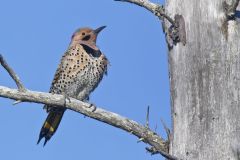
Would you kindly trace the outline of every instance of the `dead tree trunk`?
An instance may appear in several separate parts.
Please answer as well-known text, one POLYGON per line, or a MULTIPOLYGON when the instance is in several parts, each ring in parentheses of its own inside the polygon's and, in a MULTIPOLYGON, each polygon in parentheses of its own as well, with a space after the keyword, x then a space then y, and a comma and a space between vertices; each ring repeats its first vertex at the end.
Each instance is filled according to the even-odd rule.
POLYGON ((169 48, 169 64, 171 91, 172 113, 173 131, 172 140, 170 146, 170 154, 185 160, 235 160, 240 159, 240 27, 239 20, 235 11, 239 0, 207 0, 167 0, 165 8, 169 16, 173 17, 177 14, 182 15, 185 21, 186 41, 186 46, 178 43, 169 48))

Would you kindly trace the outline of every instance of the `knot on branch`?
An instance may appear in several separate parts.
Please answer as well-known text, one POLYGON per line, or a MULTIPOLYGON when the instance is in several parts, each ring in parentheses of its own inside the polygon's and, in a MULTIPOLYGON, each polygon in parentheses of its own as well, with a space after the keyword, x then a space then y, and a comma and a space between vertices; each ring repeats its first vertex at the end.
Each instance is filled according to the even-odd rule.
POLYGON ((223 10, 225 14, 226 18, 224 19, 222 23, 221 30, 226 40, 228 40, 228 32, 229 28, 228 23, 229 21, 233 21, 237 19, 236 18, 240 15, 238 15, 236 10, 238 6, 240 0, 225 0, 222 4, 223 10))
POLYGON ((177 15, 179 14, 175 15, 174 19, 174 23, 171 23, 171 25, 167 30, 166 35, 168 46, 170 49, 175 45, 180 42, 182 42, 183 45, 187 44, 186 43, 186 38, 185 23, 184 19, 182 15, 177 15))
POLYGON ((240 0, 225 0, 223 3, 223 9, 226 15, 228 20, 235 20, 236 10, 240 0))
POLYGON ((165 8, 161 5, 156 5, 156 7, 153 12, 155 16, 160 17, 158 18, 162 19, 164 18, 165 8))

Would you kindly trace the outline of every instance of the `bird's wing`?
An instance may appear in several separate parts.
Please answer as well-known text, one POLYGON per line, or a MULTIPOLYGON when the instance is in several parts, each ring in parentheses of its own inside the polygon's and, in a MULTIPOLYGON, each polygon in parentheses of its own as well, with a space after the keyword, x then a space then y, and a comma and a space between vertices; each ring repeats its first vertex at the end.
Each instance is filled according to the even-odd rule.
MULTIPOLYGON (((88 55, 84 49, 81 45, 77 45, 69 48, 68 49, 62 57, 59 65, 55 73, 49 92, 55 94, 64 94, 65 96, 65 93, 68 87, 72 85, 77 76, 83 72, 86 67, 88 63, 88 55)), ((45 109, 49 112, 51 108, 54 108, 51 106, 45 105, 44 108, 45 109)), ((66 96, 73 96, 71 95, 67 95, 66 93, 66 96)))

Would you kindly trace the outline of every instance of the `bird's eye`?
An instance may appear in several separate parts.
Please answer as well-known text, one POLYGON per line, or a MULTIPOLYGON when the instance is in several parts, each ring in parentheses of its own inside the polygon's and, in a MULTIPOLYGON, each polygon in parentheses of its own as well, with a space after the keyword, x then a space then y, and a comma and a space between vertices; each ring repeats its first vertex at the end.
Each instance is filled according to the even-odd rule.
POLYGON ((88 41, 90 39, 90 35, 88 35, 86 36, 81 40, 88 41))
POLYGON ((85 32, 83 32, 82 34, 84 37, 85 33, 85 32))

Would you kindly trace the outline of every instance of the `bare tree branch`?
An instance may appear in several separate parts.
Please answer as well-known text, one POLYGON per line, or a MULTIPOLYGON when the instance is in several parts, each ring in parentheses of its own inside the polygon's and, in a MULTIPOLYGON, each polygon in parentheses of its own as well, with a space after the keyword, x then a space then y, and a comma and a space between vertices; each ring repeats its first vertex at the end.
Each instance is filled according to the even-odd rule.
POLYGON ((18 76, 17 75, 7 63, 4 59, 2 55, 0 53, 0 64, 4 67, 15 82, 17 86, 20 91, 24 91, 26 90, 24 86, 21 82, 18 76))
MULTIPOLYGON (((78 99, 69 98, 69 101, 65 101, 65 95, 60 95, 49 93, 31 91, 24 88, 18 77, 15 73, 7 64, 3 58, 0 54, 0 61, 2 66, 7 70, 10 75, 15 81, 19 88, 18 90, 9 88, 0 85, 0 97, 12 99, 17 101, 14 104, 21 102, 32 102, 45 104, 55 106, 61 107, 65 107, 69 109, 82 114, 89 117, 108 124, 126 131, 136 136, 144 142, 151 145, 152 150, 153 148, 155 153, 159 153, 163 156, 171 160, 178 160, 177 158, 172 156, 168 154, 168 150, 169 146, 168 142, 166 141, 154 132, 149 129, 150 128, 139 124, 136 122, 125 117, 119 115, 115 113, 105 110, 88 103, 77 100, 78 99), (91 108, 94 107, 94 110, 91 108)), ((148 111, 149 113, 149 108, 148 111)))
POLYGON ((166 14, 163 6, 153 3, 148 0, 114 0, 116 1, 127 2, 132 3, 141 7, 143 7, 149 11, 153 13, 158 17, 161 19, 163 19, 163 17, 167 19, 174 27, 178 27, 177 26, 173 19, 166 14))
MULTIPOLYGON (((154 132, 144 126, 139 124, 136 122, 125 117, 121 116, 117 114, 103 109, 98 107, 96 109, 94 112, 92 111, 91 104, 87 103, 71 98, 70 97, 70 102, 66 100, 66 108, 82 114, 89 117, 108 124, 126 131, 138 137, 139 139, 143 139, 142 141, 154 147, 157 151, 163 155, 167 155, 168 150, 168 146, 166 142, 158 135, 154 132)), ((0 97, 10 98, 11 99, 19 101, 40 103, 44 104, 57 106, 61 107, 65 107, 63 102, 64 96, 55 94, 26 90, 25 92, 20 91, 16 89, 13 89, 2 86, 0 86, 0 97)))

